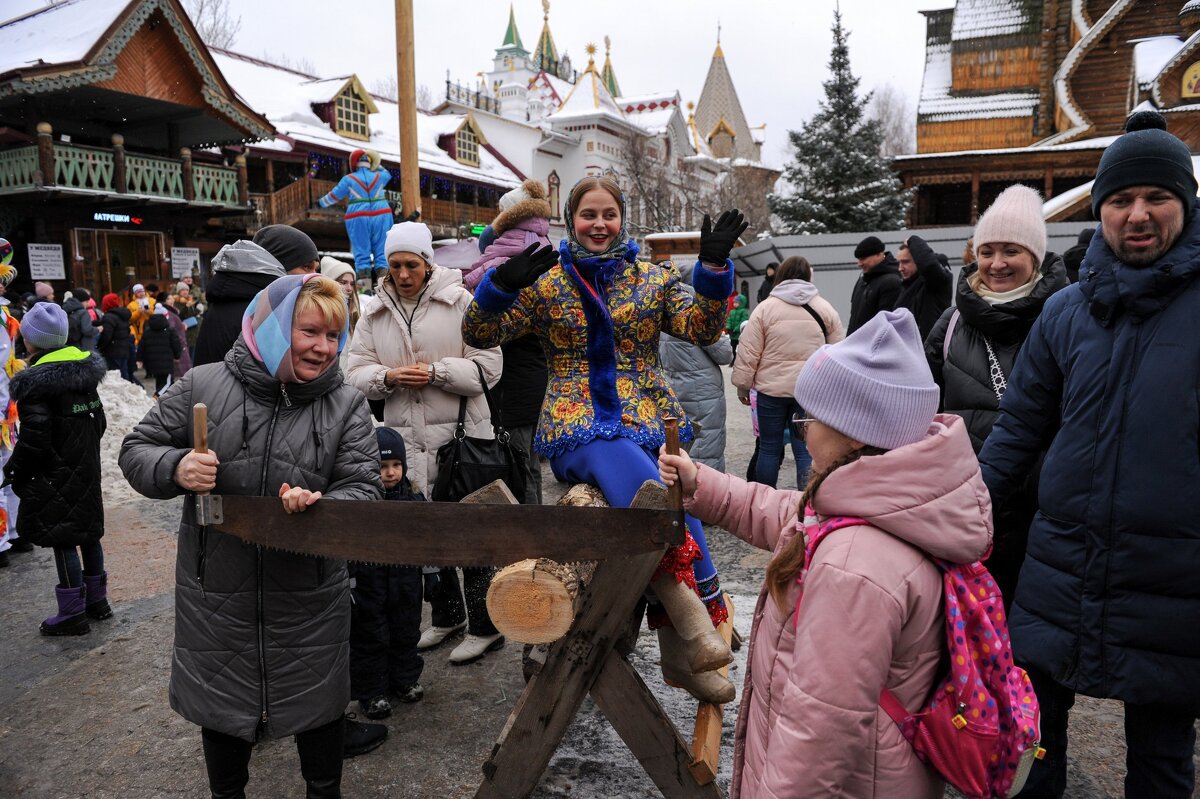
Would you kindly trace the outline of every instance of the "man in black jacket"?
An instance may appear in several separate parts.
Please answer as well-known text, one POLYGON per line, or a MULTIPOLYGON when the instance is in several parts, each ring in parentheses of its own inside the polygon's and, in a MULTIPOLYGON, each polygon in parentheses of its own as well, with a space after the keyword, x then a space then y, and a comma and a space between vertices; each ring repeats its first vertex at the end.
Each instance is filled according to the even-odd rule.
POLYGON ((209 305, 198 332, 193 365, 198 366, 222 361, 240 335, 242 318, 246 308, 257 293, 285 273, 285 269, 271 252, 250 241, 240 240, 222 248, 212 260, 212 277, 208 286, 209 305))
POLYGON ((881 240, 874 236, 868 236, 857 245, 854 255, 863 273, 855 285, 852 295, 850 320, 846 331, 848 336, 882 310, 894 310, 902 288, 897 260, 885 248, 881 240))
POLYGON ((952 302, 953 280, 947 257, 939 253, 935 253, 923 239, 915 235, 899 246, 898 265, 902 283, 895 309, 905 308, 911 311, 916 321, 922 340, 926 338, 939 317, 952 302))
POLYGON ((759 287, 756 298, 756 304, 762 302, 769 296, 774 284, 776 271, 778 263, 772 262, 767 265, 763 282, 759 287))

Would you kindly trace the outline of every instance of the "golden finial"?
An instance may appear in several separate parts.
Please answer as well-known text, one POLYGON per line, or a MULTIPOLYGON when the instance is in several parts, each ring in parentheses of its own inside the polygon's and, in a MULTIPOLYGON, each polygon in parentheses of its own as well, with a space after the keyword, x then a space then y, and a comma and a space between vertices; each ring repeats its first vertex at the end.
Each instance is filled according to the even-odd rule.
POLYGON ((548 16, 550 11, 550 0, 542 0, 542 4, 544 11, 544 19, 548 20, 548 16))
POLYGON ((585 48, 585 51, 588 55, 590 61, 593 60, 598 48, 592 43, 588 43, 585 48))
POLYGON ((607 34, 604 38, 604 41, 606 49, 606 56, 608 55, 611 48, 611 42, 610 38, 607 34))
POLYGON ((693 111, 695 107, 695 103, 691 101, 686 102, 686 107, 689 112, 693 111))

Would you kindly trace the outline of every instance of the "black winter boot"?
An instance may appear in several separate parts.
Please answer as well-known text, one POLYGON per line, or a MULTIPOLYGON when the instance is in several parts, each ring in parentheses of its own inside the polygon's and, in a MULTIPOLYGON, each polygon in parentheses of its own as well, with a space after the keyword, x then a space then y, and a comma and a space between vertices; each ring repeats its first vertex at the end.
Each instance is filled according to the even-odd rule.
POLYGON ((97 575, 83 575, 85 590, 87 616, 95 620, 105 620, 111 618, 113 614, 111 607, 107 601, 107 572, 102 572, 97 575))
POLYGON ((344 719, 340 718, 319 728, 300 733, 295 736, 301 767, 301 772, 306 784, 306 799, 341 799, 340 783, 342 774, 344 719))
POLYGON ((253 747, 253 743, 213 730, 202 728, 202 736, 204 756, 212 799, 246 799, 245 788, 249 780, 248 765, 253 747))
POLYGON ((81 635, 89 632, 90 628, 85 611, 85 590, 83 586, 70 588, 59 585, 55 589, 59 613, 46 619, 40 625, 41 633, 48 636, 81 635))

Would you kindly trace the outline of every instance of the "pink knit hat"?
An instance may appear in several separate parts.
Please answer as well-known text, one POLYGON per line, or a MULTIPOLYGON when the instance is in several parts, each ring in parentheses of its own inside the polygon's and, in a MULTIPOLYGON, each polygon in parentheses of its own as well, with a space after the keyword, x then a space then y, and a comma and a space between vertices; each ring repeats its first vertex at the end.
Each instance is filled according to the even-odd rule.
POLYGON ((35 293, 38 298, 46 299, 53 295, 54 291, 52 286, 50 284, 39 281, 35 283, 35 293))
POLYGON ((1048 246, 1047 233, 1042 211, 1043 203, 1041 196, 1035 191, 1023 185, 1017 184, 1005 189, 977 222, 973 238, 976 253, 981 245, 1003 242, 1015 243, 1027 249, 1035 256, 1035 268, 1041 266, 1048 246))
POLYGON ((861 443, 889 450, 915 443, 927 434, 939 404, 939 390, 931 375, 915 319, 907 308, 895 311, 882 311, 841 342, 823 345, 805 364, 798 376, 794 392, 796 400, 808 415, 861 443))

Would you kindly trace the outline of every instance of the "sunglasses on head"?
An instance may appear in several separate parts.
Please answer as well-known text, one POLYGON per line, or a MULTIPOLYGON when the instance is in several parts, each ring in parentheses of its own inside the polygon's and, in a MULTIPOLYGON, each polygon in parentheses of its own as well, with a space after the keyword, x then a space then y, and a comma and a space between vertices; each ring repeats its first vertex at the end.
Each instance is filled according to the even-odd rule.
POLYGON ((789 420, 789 428, 792 435, 802 439, 806 436, 808 425, 812 422, 817 420, 796 414, 789 420))

